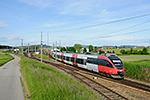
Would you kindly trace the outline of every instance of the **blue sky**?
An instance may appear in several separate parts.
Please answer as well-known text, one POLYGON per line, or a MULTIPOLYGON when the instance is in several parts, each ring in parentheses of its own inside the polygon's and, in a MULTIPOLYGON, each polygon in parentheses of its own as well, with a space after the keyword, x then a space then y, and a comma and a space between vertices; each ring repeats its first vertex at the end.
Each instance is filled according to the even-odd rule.
POLYGON ((61 45, 65 46, 72 46, 77 43, 84 45, 96 45, 100 46, 105 45, 141 45, 148 46, 150 43, 150 15, 145 16, 123 21, 111 23, 110 22, 117 21, 123 19, 148 14, 150 14, 150 0, 1 0, 0 5, 0 45, 20 46, 22 37, 24 41, 24 45, 31 44, 29 45, 40 44, 41 39, 41 30, 43 34, 43 43, 47 45, 47 35, 49 32, 49 41, 51 46, 53 42, 57 42, 61 41, 61 45), (93 27, 87 27, 93 25, 97 25, 93 27), (104 23, 108 23, 110 24, 105 24, 101 25, 100 24, 104 23), (79 29, 86 26, 87 28, 79 29))

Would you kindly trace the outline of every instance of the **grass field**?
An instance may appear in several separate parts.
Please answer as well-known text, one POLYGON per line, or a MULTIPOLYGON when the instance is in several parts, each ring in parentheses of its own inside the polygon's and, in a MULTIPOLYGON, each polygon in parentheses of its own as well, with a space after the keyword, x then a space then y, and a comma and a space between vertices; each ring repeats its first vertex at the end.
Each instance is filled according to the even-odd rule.
MULTIPOLYGON (((122 49, 128 51, 126 50, 130 51, 131 48, 116 48, 118 49, 115 48, 111 49, 106 49, 112 52, 113 51, 117 54, 122 54, 120 52, 122 49)), ((133 48, 133 52, 135 50, 140 51, 141 50, 142 52, 143 48, 139 48, 141 47, 137 48, 133 48)), ((147 48, 149 53, 150 55, 150 48, 147 48)))
POLYGON ((126 55, 124 56, 118 56, 124 61, 134 61, 145 60, 145 61, 149 59, 150 59, 150 55, 126 55))
POLYGON ((10 54, 4 53, 0 51, 0 67, 9 61, 13 59, 14 59, 10 54))
POLYGON ((136 79, 142 81, 144 81, 150 83, 150 55, 132 55, 128 56, 119 56, 123 61, 124 62, 125 72, 125 76, 129 78, 136 79))
POLYGON ((34 100, 99 100, 99 98, 90 90, 89 90, 83 85, 76 81, 75 80, 75 79, 60 71, 56 70, 51 67, 47 65, 45 65, 39 62, 28 58, 22 57, 21 58, 20 63, 21 67, 21 71, 23 74, 24 78, 27 83, 30 94, 28 97, 29 99, 34 100))

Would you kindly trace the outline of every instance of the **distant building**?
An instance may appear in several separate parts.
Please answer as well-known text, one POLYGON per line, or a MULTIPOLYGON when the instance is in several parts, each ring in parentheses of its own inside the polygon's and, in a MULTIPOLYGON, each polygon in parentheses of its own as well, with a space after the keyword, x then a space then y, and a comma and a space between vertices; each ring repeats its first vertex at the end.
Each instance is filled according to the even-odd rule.
POLYGON ((89 48, 88 47, 82 47, 80 51, 80 53, 83 53, 84 48, 86 48, 87 52, 89 52, 89 48))
POLYGON ((102 48, 99 48, 95 51, 99 52, 100 50, 105 52, 105 53, 109 51, 110 50, 106 50, 102 48))
POLYGON ((103 49, 107 49, 107 47, 102 47, 103 49))
POLYGON ((14 49, 14 51, 19 51, 19 49, 14 49))
POLYGON ((113 49, 113 47, 109 47, 108 49, 113 49))

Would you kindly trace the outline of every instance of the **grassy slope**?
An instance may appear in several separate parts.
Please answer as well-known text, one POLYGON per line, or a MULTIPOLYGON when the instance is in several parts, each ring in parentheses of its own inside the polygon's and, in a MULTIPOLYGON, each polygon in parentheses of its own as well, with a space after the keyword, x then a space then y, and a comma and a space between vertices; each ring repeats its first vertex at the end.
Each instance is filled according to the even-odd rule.
POLYGON ((42 64, 39 62, 28 58, 22 57, 21 58, 20 64, 22 67, 21 66, 21 71, 22 71, 26 81, 27 81, 28 87, 31 94, 29 97, 32 100, 99 100, 99 98, 97 98, 96 94, 95 94, 91 91, 85 88, 86 87, 82 85, 69 76, 65 74, 64 73, 54 69, 47 65, 42 64))
MULTIPOLYGON (((150 84, 150 55, 127 55, 123 56, 118 56, 123 60, 125 69, 126 77, 134 79, 137 79, 142 81, 149 82, 150 84)), ((129 52, 130 48, 121 48, 119 49, 108 49, 111 51, 115 51, 116 54, 121 54, 120 51, 120 50, 124 49, 122 50, 128 50, 129 52)), ((142 48, 133 48, 133 50, 141 51, 144 49, 142 48)), ((147 48, 149 53, 150 53, 150 48, 147 48)))
POLYGON ((0 66, 4 65, 4 64, 13 59, 15 59, 9 54, 8 54, 0 52, 0 66))
POLYGON ((150 56, 148 55, 132 55, 128 56, 121 56, 119 57, 123 60, 125 69, 126 77, 128 77, 134 79, 140 80, 142 81, 149 82, 150 84, 150 56))

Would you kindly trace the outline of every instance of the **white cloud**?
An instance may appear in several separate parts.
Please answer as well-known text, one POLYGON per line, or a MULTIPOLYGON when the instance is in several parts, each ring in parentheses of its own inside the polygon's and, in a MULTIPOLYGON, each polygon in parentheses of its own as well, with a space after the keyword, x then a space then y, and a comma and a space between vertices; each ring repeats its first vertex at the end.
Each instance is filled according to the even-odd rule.
POLYGON ((0 27, 5 27, 9 25, 2 22, 0 22, 0 27))
POLYGON ((107 9, 103 9, 105 10, 102 10, 102 13, 107 11, 107 9))

